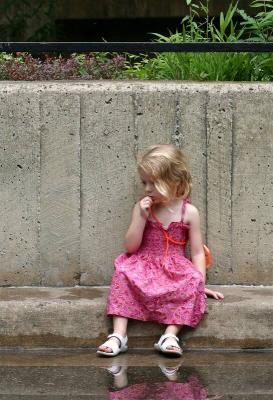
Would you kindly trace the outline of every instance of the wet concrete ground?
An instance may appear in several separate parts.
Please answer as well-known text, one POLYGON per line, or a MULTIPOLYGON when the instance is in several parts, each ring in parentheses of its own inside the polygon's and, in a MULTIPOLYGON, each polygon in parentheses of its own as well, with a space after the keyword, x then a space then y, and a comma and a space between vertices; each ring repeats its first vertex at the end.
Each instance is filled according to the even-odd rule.
POLYGON ((273 400, 273 351, 258 352, 254 351, 242 352, 186 351, 181 358, 169 358, 156 353, 152 349, 143 351, 130 349, 127 353, 113 358, 97 357, 95 350, 90 349, 66 350, 55 349, 47 350, 0 350, 0 400, 87 400, 92 399, 127 400, 170 400, 183 399, 187 400, 222 399, 246 399, 273 400))

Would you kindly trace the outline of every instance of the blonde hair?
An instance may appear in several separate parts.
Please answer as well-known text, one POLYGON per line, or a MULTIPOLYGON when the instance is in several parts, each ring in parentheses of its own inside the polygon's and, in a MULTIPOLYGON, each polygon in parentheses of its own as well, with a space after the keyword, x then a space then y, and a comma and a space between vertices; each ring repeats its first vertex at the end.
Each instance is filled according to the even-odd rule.
POLYGON ((137 166, 138 173, 141 175, 143 173, 147 175, 154 183, 155 187, 160 194, 165 197, 168 201, 181 196, 184 198, 188 197, 191 193, 192 181, 185 157, 181 150, 172 144, 159 144, 157 145, 153 145, 147 148, 137 166))

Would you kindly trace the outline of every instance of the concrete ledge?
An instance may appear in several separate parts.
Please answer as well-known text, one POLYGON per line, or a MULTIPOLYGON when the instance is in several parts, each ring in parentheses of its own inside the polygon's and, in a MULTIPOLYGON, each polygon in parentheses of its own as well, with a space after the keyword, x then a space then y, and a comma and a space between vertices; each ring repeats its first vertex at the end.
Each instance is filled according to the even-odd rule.
MULTIPOLYGON (((0 347, 74 347, 97 346, 111 330, 111 320, 105 316, 105 307, 108 287, 43 288, 33 287, 23 287, 19 288, 0 288, 0 347)), ((208 300, 208 312, 197 329, 185 329, 181 335, 186 348, 273 348, 273 287, 225 286, 215 286, 225 294, 225 299, 222 303, 211 299, 208 300)), ((150 348, 164 327, 159 324, 135 321, 131 321, 128 333, 131 347, 140 348, 150 348)))

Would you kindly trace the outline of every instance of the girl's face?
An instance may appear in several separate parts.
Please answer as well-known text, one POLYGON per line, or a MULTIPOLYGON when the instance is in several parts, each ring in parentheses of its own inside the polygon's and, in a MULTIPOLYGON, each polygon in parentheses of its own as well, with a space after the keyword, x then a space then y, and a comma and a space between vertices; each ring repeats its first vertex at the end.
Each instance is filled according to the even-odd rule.
POLYGON ((145 195, 151 197, 151 198, 153 201, 153 203, 161 203, 165 201, 166 199, 156 188, 153 181, 152 181, 150 177, 143 173, 140 176, 144 189, 144 191, 145 195))

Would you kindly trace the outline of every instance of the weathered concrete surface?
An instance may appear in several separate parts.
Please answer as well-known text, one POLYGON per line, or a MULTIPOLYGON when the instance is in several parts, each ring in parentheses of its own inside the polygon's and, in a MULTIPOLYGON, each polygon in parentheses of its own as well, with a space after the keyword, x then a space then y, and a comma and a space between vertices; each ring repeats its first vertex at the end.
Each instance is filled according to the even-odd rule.
POLYGON ((82 158, 81 173, 82 178, 81 183, 82 198, 81 203, 81 230, 80 285, 99 285, 108 280, 108 271, 105 265, 112 265, 112 261, 116 254, 116 249, 122 247, 124 228, 128 225, 132 206, 134 202, 134 188, 133 183, 135 171, 134 165, 135 151, 132 135, 134 130, 132 91, 128 90, 120 92, 115 90, 100 91, 95 95, 91 88, 82 95, 81 114, 81 154, 82 158))
MULTIPOLYGON (((217 280, 221 278, 226 282, 232 274, 233 262, 233 254, 232 249, 233 245, 232 228, 232 183, 232 172, 233 168, 232 161, 233 120, 232 100, 223 93, 217 93, 208 100, 207 109, 207 185, 206 189, 207 197, 206 201, 207 205, 207 227, 213 227, 213 229, 207 231, 207 242, 209 246, 213 248, 213 259, 218 268, 213 268, 210 272, 210 278, 217 280)), ((242 274, 246 275, 246 271, 242 270, 242 274)))
POLYGON ((43 93, 40 98, 41 144, 41 185, 40 189, 41 215, 40 247, 41 257, 41 285, 56 286, 70 285, 74 281, 75 285, 79 282, 80 210, 80 122, 79 118, 80 110, 80 96, 76 94, 43 93))
POLYGON ((237 94, 234 103, 235 110, 234 127, 235 133, 233 155, 234 160, 232 189, 233 193, 232 199, 233 203, 232 210, 232 234, 233 246, 232 259, 233 275, 236 281, 247 281, 248 270, 252 270, 252 277, 255 281, 260 280, 265 282, 267 277, 272 276, 273 252, 272 240, 273 230, 273 203, 271 193, 273 186, 272 162, 273 144, 273 120, 266 117, 272 112, 273 98, 265 93, 250 93, 242 98, 237 94), (251 119, 247 117, 252 112, 255 118, 251 119))
POLYGON ((131 211, 142 190, 136 172, 136 162, 145 147, 156 142, 172 142, 183 148, 188 158, 193 178, 192 202, 200 209, 203 236, 213 253, 213 266, 208 275, 210 284, 256 284, 273 285, 273 202, 272 158, 273 142, 273 125, 270 117, 273 104, 273 84, 165 82, 99 81, 93 82, 0 82, 1 165, 0 169, 1 201, 0 222, 2 227, 0 244, 0 283, 5 286, 40 286, 109 285, 113 269, 113 260, 123 249, 123 238, 131 218, 131 211))
MULTIPOLYGON (((273 391, 272 379, 273 367, 273 352, 238 353, 202 352, 185 352, 181 359, 167 358, 155 353, 153 349, 145 351, 129 350, 126 354, 110 359, 97 357, 94 350, 85 349, 74 352, 70 350, 49 352, 45 351, 31 351, 16 353, 0 353, 0 399, 17 400, 27 398, 32 400, 45 399, 62 400, 67 399, 80 400, 88 398, 105 399, 108 392, 119 383, 126 384, 126 389, 115 392, 123 398, 130 399, 136 385, 146 385, 146 389, 155 384, 158 390, 161 384, 169 381, 160 368, 177 368, 176 380, 169 384, 169 389, 177 388, 176 395, 181 394, 181 398, 189 399, 194 397, 185 397, 185 390, 188 381, 193 380, 197 395, 200 388, 210 396, 218 394, 218 398, 231 399, 272 399, 273 391), (114 378, 106 369, 113 366, 122 367, 121 372, 123 379, 114 378)), ((171 391, 167 398, 171 400, 171 391)), ((163 398, 156 396, 152 399, 163 398)))
POLYGON ((195 198, 194 202, 200 212, 202 232, 204 233, 204 240, 207 242, 206 234, 207 230, 206 215, 207 217, 207 174, 208 170, 207 161, 207 119, 206 121, 208 96, 206 91, 190 91, 186 90, 182 92, 177 91, 176 108, 176 119, 175 130, 172 131, 172 142, 182 149, 187 149, 186 154, 189 167, 194 185, 194 193, 198 194, 195 198))
MULTIPOLYGON (((107 292, 107 288, 95 287, 97 288, 0 288, 0 343, 1 347, 10 346, 32 346, 61 347, 97 346, 111 330, 111 319, 105 316, 105 308, 107 292)), ((181 333, 187 348, 273 348, 273 339, 272 335, 273 323, 273 287, 264 288, 258 287, 234 287, 219 287, 224 292, 225 298, 224 302, 208 299, 208 312, 197 329, 187 329, 181 333)), ((151 347, 158 336, 163 331, 164 326, 159 324, 136 321, 130 321, 128 334, 130 347, 151 347)))
POLYGON ((3 85, 0 89, 0 178, 1 189, 0 194, 0 221, 1 226, 0 233, 0 279, 1 285, 26 285, 32 282, 39 284, 40 278, 40 262, 39 239, 40 222, 39 218, 40 210, 40 144, 39 95, 30 91, 24 91, 18 95, 19 86, 15 91, 9 90, 9 86, 3 85))

